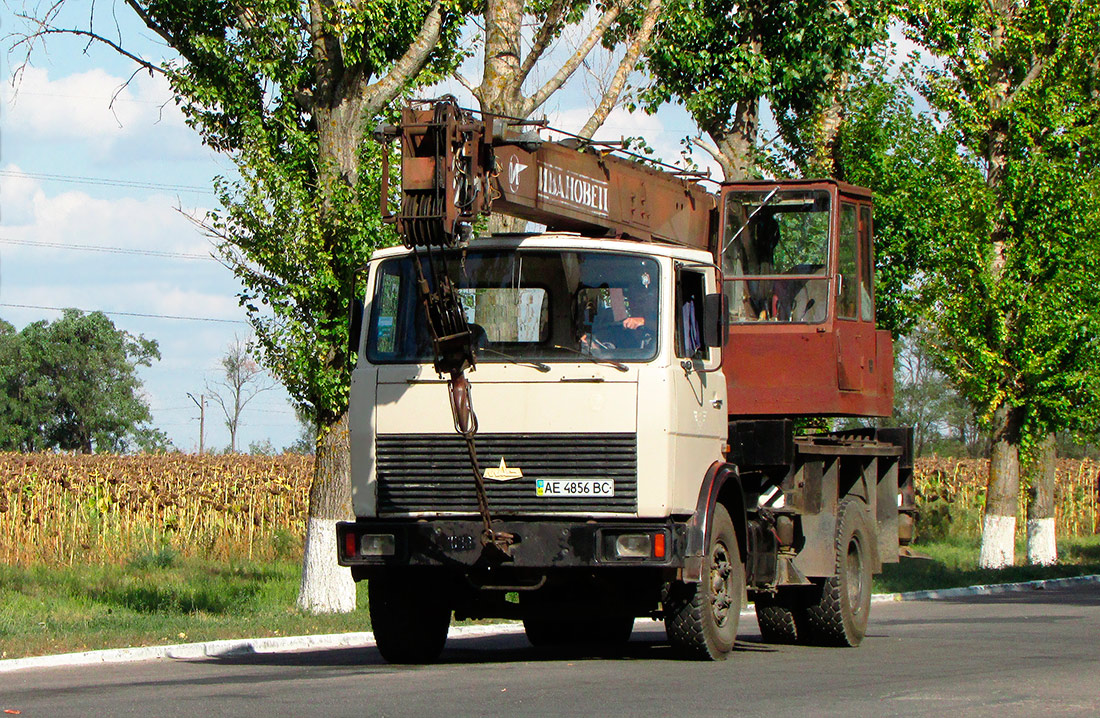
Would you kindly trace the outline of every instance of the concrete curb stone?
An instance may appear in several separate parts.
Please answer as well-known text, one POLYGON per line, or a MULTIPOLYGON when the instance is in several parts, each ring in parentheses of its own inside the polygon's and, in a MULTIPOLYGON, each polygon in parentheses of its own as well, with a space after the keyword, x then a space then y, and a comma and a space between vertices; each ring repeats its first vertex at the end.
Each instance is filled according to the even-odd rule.
MULTIPOLYGON (((219 640, 175 645, 125 648, 0 660, 0 673, 35 668, 74 666, 132 662, 159 659, 195 659, 284 652, 313 649, 325 649, 374 646, 374 636, 370 631, 353 633, 219 640)), ((871 602, 943 600, 980 595, 991 595, 1034 590, 1043 590, 1090 583, 1100 583, 1100 574, 1005 584, 976 585, 967 587, 874 595, 871 602)), ((454 638, 521 633, 524 627, 518 622, 452 627, 449 635, 454 638)), ((742 611, 742 616, 753 616, 753 609, 742 611)))

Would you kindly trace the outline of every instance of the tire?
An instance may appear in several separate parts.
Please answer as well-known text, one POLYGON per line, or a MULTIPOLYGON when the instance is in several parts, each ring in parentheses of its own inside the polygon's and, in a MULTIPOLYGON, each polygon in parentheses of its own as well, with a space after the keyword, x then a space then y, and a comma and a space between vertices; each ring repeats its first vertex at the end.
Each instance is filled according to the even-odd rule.
POLYGON ((434 662, 442 652, 448 635, 452 609, 438 596, 438 589, 427 582, 388 577, 368 581, 369 608, 376 645, 386 662, 404 664, 420 664, 434 662))
POLYGON ((795 644, 799 638, 798 624, 801 623, 797 607, 790 603, 791 594, 780 589, 777 594, 759 594, 754 599, 757 621, 760 629, 763 642, 771 644, 795 644))
POLYGON ((523 622, 525 633, 530 643, 537 647, 546 647, 576 645, 595 645, 607 647, 620 646, 628 642, 633 630, 634 617, 623 614, 611 614, 596 618, 578 619, 559 618, 553 619, 524 617, 523 622))
POLYGON ((712 519, 708 549, 703 568, 703 580, 698 583, 675 582, 670 586, 668 599, 665 603, 665 624, 668 637, 674 649, 683 656, 700 660, 725 660, 735 645, 744 588, 744 566, 740 557, 738 542, 732 521, 725 507, 717 505, 712 519))
POLYGON ((808 642, 818 645, 854 647, 859 645, 865 636, 869 617, 871 593, 871 566, 874 547, 874 533, 870 528, 864 501, 850 497, 841 502, 837 521, 836 550, 836 574, 832 577, 818 581, 805 606, 806 626, 809 632, 808 642))

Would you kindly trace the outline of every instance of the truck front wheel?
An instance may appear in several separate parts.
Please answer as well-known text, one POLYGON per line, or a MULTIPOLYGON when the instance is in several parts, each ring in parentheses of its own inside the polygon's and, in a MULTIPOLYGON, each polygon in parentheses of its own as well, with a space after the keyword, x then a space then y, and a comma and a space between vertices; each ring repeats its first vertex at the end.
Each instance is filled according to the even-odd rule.
POLYGON ((377 646, 384 659, 391 663, 419 664, 434 662, 443 650, 449 630, 451 609, 438 595, 439 587, 425 581, 395 577, 371 578, 368 583, 369 607, 373 632, 377 646))
POLYGON ((732 521, 727 510, 720 504, 715 507, 701 583, 674 582, 670 587, 668 598, 664 605, 666 631, 673 648, 685 656, 703 660, 724 660, 735 645, 744 589, 744 566, 741 560, 737 538, 732 521))

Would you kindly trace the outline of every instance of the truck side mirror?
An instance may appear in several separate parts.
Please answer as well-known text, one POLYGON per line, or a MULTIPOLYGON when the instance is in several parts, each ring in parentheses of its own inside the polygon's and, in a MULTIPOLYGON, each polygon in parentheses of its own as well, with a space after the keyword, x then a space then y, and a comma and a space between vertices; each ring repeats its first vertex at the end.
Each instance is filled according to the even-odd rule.
POLYGON ((353 367, 356 363, 360 344, 364 310, 364 302, 356 296, 351 299, 349 311, 348 354, 349 366, 353 367))
POLYGON ((705 345, 709 347, 722 347, 728 342, 729 328, 728 299, 724 293, 706 294, 704 299, 703 338, 705 345))

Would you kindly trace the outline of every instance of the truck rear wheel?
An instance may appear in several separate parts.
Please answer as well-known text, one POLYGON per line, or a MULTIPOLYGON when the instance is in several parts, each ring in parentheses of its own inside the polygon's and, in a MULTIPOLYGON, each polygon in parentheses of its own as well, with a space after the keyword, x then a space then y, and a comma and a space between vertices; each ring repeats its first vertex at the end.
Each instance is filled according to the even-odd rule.
POLYGON ((728 512, 722 505, 716 505, 712 521, 708 549, 704 562, 702 581, 698 583, 675 582, 670 588, 669 595, 664 607, 666 631, 674 649, 685 656, 703 660, 724 660, 735 645, 744 588, 744 569, 733 524, 728 512))
POLYGON ((797 642, 799 638, 798 626, 805 612, 796 603, 797 597, 780 588, 776 594, 760 594, 754 598, 756 616, 763 642, 773 644, 792 644, 797 642))
POLYGON ((871 591, 871 563, 874 546, 874 534, 870 527, 864 501, 850 496, 842 501, 838 513, 836 543, 836 572, 834 576, 818 582, 806 604, 805 611, 810 642, 821 645, 857 647, 865 636, 869 618, 871 591))
POLYGON ((434 662, 443 650, 449 631, 451 609, 438 595, 439 588, 422 581, 386 577, 370 579, 368 583, 369 607, 373 632, 377 646, 384 659, 391 663, 417 664, 434 662))

